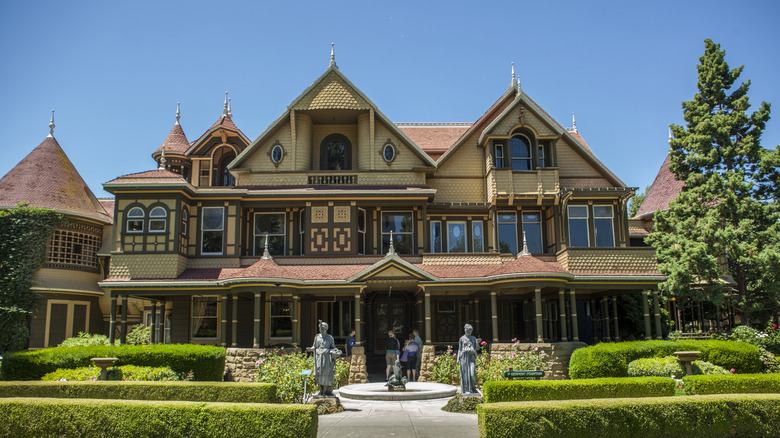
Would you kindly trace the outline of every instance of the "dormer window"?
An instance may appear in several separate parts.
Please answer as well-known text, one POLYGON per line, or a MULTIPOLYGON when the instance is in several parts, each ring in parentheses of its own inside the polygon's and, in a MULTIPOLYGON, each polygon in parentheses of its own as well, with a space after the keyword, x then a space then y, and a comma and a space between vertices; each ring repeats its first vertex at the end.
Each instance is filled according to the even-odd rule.
POLYGON ((526 136, 519 134, 515 134, 510 140, 510 149, 512 170, 519 171, 532 170, 531 141, 526 136))
POLYGON ((340 134, 332 134, 325 138, 322 143, 320 148, 321 166, 321 170, 351 170, 351 145, 348 139, 344 136, 340 134))
POLYGON ((236 158, 235 152, 228 145, 223 145, 213 154, 212 186, 218 186, 229 187, 235 185, 235 178, 230 173, 227 168, 230 163, 236 158))

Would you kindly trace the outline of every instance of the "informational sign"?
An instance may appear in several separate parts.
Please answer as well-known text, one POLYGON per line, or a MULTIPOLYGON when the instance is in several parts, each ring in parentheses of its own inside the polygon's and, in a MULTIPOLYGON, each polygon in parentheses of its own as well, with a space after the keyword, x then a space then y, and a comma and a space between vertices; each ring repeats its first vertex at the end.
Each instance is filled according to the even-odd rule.
POLYGON ((537 378, 544 377, 546 371, 536 370, 514 370, 512 371, 504 371, 503 376, 508 379, 519 378, 537 378))
POLYGON ((308 369, 306 370, 302 370, 300 374, 300 375, 304 376, 311 375, 313 371, 313 370, 308 369))

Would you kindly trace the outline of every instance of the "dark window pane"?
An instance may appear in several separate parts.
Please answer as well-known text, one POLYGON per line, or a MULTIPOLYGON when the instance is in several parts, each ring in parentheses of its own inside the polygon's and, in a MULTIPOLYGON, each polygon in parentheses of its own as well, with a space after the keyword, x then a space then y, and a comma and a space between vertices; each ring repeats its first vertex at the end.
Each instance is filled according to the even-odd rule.
POLYGON ((482 222, 472 222, 472 252, 484 252, 484 243, 482 230, 483 226, 482 222))
POLYGON ((441 222, 437 221, 431 223, 431 252, 440 253, 442 250, 441 222))
MULTIPOLYGON (((413 254, 413 240, 412 235, 408 234, 393 234, 393 244, 395 252, 401 254, 413 254)), ((389 250, 390 234, 383 234, 383 248, 386 253, 389 250)))
POLYGON ((569 218, 570 247, 585 247, 589 246, 588 225, 587 219, 573 219, 569 218))
POLYGON ((223 235, 222 231, 203 231, 203 238, 202 253, 222 253, 222 239, 223 235))
POLYGON ((255 234, 282 234, 285 232, 284 225, 284 214, 259 214, 255 216, 255 234))
POLYGON ((85 305, 74 304, 73 313, 73 324, 72 331, 70 336, 76 336, 80 332, 86 332, 87 312, 87 306, 85 305))
POLYGON ((403 232, 412 232, 413 230, 412 213, 394 213, 390 214, 382 214, 382 232, 387 233, 392 232, 396 233, 403 232))
POLYGON ((499 251, 502 253, 517 253, 517 229, 515 224, 509 224, 499 223, 498 227, 499 241, 499 251))
POLYGON ((448 223, 448 252, 466 252, 466 238, 465 223, 448 223))
POLYGON ((613 223, 612 219, 594 219, 595 237, 595 243, 597 247, 614 247, 614 242, 613 223))
POLYGON ((203 208, 203 221, 202 230, 222 230, 223 226, 223 207, 219 207, 215 208, 203 208))
POLYGON ((536 254, 543 252, 542 245, 541 224, 537 223, 529 223, 527 224, 523 224, 523 228, 526 234, 527 245, 530 252, 536 254))
MULTIPOLYGON (((268 242, 269 252, 272 255, 285 255, 284 243, 285 245, 285 240, 284 236, 268 236, 269 240, 268 242)), ((265 235, 256 235, 255 238, 255 255, 263 255, 265 248, 265 235)))

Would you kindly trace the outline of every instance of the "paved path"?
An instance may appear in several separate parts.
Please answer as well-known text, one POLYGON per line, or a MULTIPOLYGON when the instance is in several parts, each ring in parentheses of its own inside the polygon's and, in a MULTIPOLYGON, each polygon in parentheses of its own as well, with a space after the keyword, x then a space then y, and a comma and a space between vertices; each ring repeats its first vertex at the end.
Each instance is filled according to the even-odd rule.
POLYGON ((354 400, 341 397, 340 400, 346 410, 342 413, 319 416, 318 436, 330 438, 343 437, 369 437, 373 438, 392 437, 433 437, 466 438, 478 437, 477 418, 476 414, 462 414, 445 412, 441 410, 450 398, 429 400, 409 401, 372 401, 354 400))

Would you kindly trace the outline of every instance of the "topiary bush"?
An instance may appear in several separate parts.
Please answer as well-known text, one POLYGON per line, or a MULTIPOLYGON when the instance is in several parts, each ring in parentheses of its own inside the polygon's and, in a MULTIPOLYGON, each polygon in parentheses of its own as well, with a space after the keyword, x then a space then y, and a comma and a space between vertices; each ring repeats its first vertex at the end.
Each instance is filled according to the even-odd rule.
POLYGON ((532 381, 527 380, 486 382, 483 388, 483 397, 487 403, 514 401, 551 400, 634 397, 657 397, 674 395, 676 382, 668 377, 639 377, 635 378, 604 378, 581 380, 532 381))
POLYGON ((75 347, 58 347, 32 351, 16 352, 5 356, 0 371, 3 380, 38 380, 46 374, 61 368, 68 368, 72 369, 92 366, 91 357, 117 357, 116 366, 129 365, 161 367, 169 367, 176 372, 185 374, 192 370, 194 374, 194 380, 207 381, 221 381, 224 371, 226 350, 222 347, 184 344, 161 345, 139 345, 75 347))
POLYGON ((687 376, 683 378, 686 393, 694 395, 711 394, 748 393, 773 393, 780 394, 780 374, 733 374, 728 373, 725 375, 701 375, 687 376))
MULTIPOLYGON (((107 368, 107 379, 117 381, 176 381, 183 380, 183 376, 177 373, 169 367, 146 367, 130 365, 124 365, 126 366, 112 367, 107 368)), ((46 381, 58 381, 62 379, 69 381, 93 381, 98 380, 101 369, 95 366, 72 369, 59 369, 51 373, 44 375, 41 380, 46 381)))
POLYGON ((680 362, 676 356, 669 356, 661 358, 644 358, 635 360, 629 363, 626 374, 630 377, 678 377, 683 376, 685 372, 680 362))

